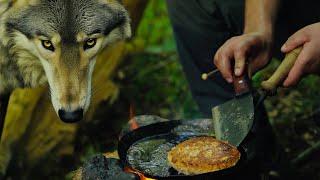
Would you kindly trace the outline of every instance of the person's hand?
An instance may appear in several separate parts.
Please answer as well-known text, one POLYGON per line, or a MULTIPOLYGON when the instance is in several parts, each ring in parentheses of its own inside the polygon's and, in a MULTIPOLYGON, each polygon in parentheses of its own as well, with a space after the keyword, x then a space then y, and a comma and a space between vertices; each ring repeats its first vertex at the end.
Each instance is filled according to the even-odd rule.
POLYGON ((303 28, 291 36, 283 46, 281 49, 282 52, 287 53, 294 49, 298 47, 303 46, 303 48, 296 61, 293 67, 290 71, 286 79, 283 84, 283 86, 287 87, 296 85, 300 80, 303 75, 308 74, 320 74, 320 23, 316 23, 311 25, 310 25, 303 28))
POLYGON ((245 67, 247 62, 250 60, 251 71, 254 72, 266 65, 270 59, 271 53, 272 39, 272 35, 267 33, 255 32, 253 33, 246 33, 240 36, 233 37, 224 43, 218 50, 215 55, 214 59, 214 63, 221 73, 224 78, 230 83, 234 82, 233 81, 233 73, 237 76, 241 76, 244 72, 245 67), (231 66, 234 64, 234 67, 231 66))

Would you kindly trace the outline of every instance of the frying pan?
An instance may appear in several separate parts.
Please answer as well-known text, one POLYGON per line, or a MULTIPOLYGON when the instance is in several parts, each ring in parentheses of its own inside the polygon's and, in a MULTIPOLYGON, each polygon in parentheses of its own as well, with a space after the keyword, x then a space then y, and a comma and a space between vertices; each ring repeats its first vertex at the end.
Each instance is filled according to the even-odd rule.
MULTIPOLYGON (((129 148, 137 142, 151 137, 164 136, 162 135, 169 136, 173 137, 178 135, 174 132, 176 128, 186 125, 196 124, 200 121, 205 121, 203 120, 170 120, 172 121, 161 122, 148 125, 139 128, 127 133, 121 137, 118 146, 118 151, 121 162, 124 167, 129 167, 134 169, 128 161, 127 156, 128 158, 128 152, 129 148)), ((226 169, 214 172, 203 174, 191 176, 180 174, 171 167, 169 176, 162 176, 161 174, 157 175, 151 175, 147 173, 140 169, 137 171, 139 171, 149 178, 156 179, 213 179, 211 178, 228 179, 237 177, 242 174, 247 166, 247 151, 241 144, 238 148, 241 154, 241 157, 237 164, 233 167, 226 169)), ((208 131, 204 130, 200 130, 192 135, 196 136, 200 136, 209 135, 209 128, 208 131)), ((251 137, 251 134, 247 135, 251 137)), ((245 139, 251 139, 249 137, 245 139)))

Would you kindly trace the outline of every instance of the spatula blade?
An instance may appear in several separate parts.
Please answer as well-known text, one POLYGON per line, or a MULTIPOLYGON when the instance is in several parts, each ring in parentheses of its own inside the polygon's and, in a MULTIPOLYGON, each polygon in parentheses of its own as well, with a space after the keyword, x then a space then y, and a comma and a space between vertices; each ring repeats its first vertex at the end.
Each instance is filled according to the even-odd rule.
POLYGON ((253 98, 249 92, 248 94, 235 98, 219 106, 214 107, 212 110, 215 135, 217 139, 225 141, 237 147, 242 142, 249 132, 253 124, 254 115, 254 111, 253 98))

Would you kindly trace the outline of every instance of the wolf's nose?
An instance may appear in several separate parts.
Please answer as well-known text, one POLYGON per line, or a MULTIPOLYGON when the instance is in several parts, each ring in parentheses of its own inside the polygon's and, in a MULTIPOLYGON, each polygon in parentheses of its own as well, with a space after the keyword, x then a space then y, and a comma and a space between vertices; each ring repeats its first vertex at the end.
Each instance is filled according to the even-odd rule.
POLYGON ((65 111, 64 109, 60 109, 58 112, 60 118, 63 122, 68 123, 74 123, 79 121, 82 120, 83 116, 83 109, 79 109, 75 111, 65 111))

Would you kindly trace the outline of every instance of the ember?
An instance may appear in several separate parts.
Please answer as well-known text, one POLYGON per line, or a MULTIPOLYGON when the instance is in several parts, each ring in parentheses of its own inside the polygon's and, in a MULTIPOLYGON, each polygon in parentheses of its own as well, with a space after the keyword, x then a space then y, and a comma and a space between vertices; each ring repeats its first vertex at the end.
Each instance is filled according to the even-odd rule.
POLYGON ((154 179, 145 177, 143 173, 140 172, 129 167, 126 167, 124 170, 125 172, 132 173, 138 176, 139 176, 140 180, 156 180, 154 179))

